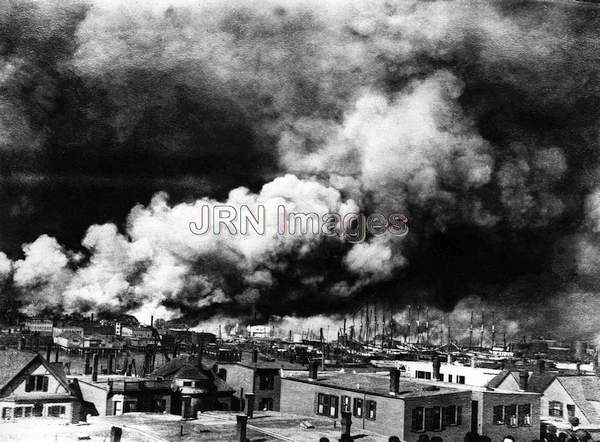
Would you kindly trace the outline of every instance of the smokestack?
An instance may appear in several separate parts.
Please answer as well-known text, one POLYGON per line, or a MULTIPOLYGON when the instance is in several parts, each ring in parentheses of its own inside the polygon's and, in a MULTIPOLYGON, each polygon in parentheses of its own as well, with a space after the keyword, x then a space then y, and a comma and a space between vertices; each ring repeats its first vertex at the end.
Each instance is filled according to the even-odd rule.
POLYGON ((237 415, 236 418, 236 440, 239 442, 244 442, 248 439, 246 437, 247 431, 247 424, 248 416, 244 415, 237 415))
POLYGON ((252 361, 253 363, 257 363, 258 361, 258 349, 254 348, 252 351, 252 361))
POLYGON ((319 362, 317 361, 312 361, 309 366, 309 379, 315 381, 317 380, 318 374, 318 370, 319 362))
POLYGON ((93 356, 92 373, 92 380, 93 382, 97 382, 98 374, 98 354, 96 353, 95 352, 93 356))
POLYGON ((529 375, 527 371, 520 371, 519 374, 519 389, 523 391, 527 391, 528 387, 528 381, 529 375))
POLYGON ((432 361, 433 365, 433 377, 435 380, 440 381, 441 379, 441 372, 440 374, 441 363, 439 359, 439 357, 435 356, 432 361))
POLYGON ((399 385, 400 373, 399 369, 395 368, 391 368, 390 371, 390 386, 389 391, 390 395, 395 395, 399 393, 399 385))
POLYGON ((245 398, 246 396, 246 414, 248 419, 252 419, 253 418, 254 404, 255 394, 253 393, 246 393, 245 398))

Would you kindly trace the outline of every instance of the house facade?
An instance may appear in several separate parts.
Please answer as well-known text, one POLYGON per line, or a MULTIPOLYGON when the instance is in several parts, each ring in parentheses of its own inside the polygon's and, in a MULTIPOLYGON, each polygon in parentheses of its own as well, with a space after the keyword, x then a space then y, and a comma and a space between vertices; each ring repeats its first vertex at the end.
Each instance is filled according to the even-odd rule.
POLYGON ((74 422, 79 421, 81 402, 67 380, 60 364, 51 364, 38 354, 15 351, 0 351, 0 413, 3 421, 43 416, 61 418, 74 422))

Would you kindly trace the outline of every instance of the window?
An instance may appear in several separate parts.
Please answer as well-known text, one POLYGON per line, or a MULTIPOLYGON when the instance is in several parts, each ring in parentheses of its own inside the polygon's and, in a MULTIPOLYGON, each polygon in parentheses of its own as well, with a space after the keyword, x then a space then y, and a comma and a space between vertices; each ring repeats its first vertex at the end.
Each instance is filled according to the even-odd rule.
POLYGON ((421 379, 426 379, 430 380, 431 378, 431 372, 419 371, 417 370, 415 373, 416 378, 421 379))
POLYGON ((549 410, 548 412, 549 416, 558 417, 563 417, 563 406, 562 402, 556 401, 550 401, 549 404, 549 410))
POLYGON ((192 387, 193 383, 192 381, 184 381, 183 384, 184 387, 192 387))
POLYGON ((462 420, 462 407, 453 406, 449 406, 442 409, 442 420, 444 426, 451 426, 460 425, 462 420))
POLYGON ((516 427, 517 425, 517 406, 515 405, 509 405, 504 407, 504 414, 505 424, 512 427, 516 427))
POLYGON ((48 389, 48 377, 41 375, 36 375, 34 376, 29 376, 26 381, 25 390, 26 392, 35 391, 42 391, 46 392, 48 389))
POLYGON ((272 374, 260 374, 259 377, 259 390, 272 390, 274 387, 274 375, 272 374))
POLYGON ((412 432, 421 432, 425 430, 424 413, 424 407, 415 407, 412 411, 412 432))
POLYGON ((6 407, 2 409, 2 419, 10 419, 11 415, 11 408, 6 407))
POLYGON ((50 406, 49 405, 47 414, 51 417, 58 417, 65 414, 66 410, 65 406, 50 406))
POLYGON ((496 425, 502 425, 504 422, 504 408, 502 405, 498 405, 493 407, 493 423, 496 425))
POLYGON ((341 400, 342 402, 342 411, 347 412, 351 412, 351 398, 348 396, 343 395, 341 400))
POLYGON ((136 412, 137 410, 137 402, 135 401, 125 401, 124 404, 123 409, 123 413, 132 412, 136 412))
POLYGON ((336 418, 338 414, 338 397, 334 395, 329 395, 321 393, 317 393, 317 401, 316 414, 320 415, 325 416, 336 418))
POLYGON ((14 410, 14 416, 15 418, 24 417, 31 417, 32 415, 33 407, 31 406, 26 406, 22 407, 15 407, 14 410))
POLYGON ((465 376, 457 376, 457 383, 460 384, 465 384, 465 376))
POLYGON ((264 411, 273 410, 273 399, 271 398, 261 398, 259 402, 259 404, 258 409, 264 411))
POLYGON ((441 430, 441 409, 438 405, 434 407, 428 408, 425 409, 425 431, 437 431, 441 430))
POLYGON ((529 404, 521 404, 519 405, 518 406, 518 426, 530 426, 531 424, 531 405, 529 404))
POLYGON ((567 411, 568 418, 569 417, 575 417, 575 405, 569 404, 566 405, 567 411))
POLYGON ((359 398, 354 398, 353 407, 353 416, 356 417, 362 417, 363 413, 363 400, 359 398))
POLYGON ((451 383, 452 383, 453 379, 453 375, 451 374, 449 374, 448 377, 448 382, 451 383))
POLYGON ((366 409, 367 413, 366 418, 370 420, 375 420, 376 418, 376 402, 371 400, 367 400, 366 403, 366 409))

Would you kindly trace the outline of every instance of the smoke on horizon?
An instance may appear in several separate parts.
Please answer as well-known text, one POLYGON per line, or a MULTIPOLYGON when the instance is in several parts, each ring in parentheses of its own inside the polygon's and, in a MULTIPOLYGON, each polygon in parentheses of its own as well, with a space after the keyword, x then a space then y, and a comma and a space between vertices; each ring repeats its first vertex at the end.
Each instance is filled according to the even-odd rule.
POLYGON ((505 320, 510 331, 587 336, 594 331, 600 284, 596 270, 600 255, 599 126, 600 108, 599 57, 600 9, 574 3, 398 0, 217 2, 161 1, 144 4, 121 1, 39 1, 11 1, 0 7, 0 193, 1 305, 30 314, 77 311, 207 320, 214 316, 307 318, 349 313, 373 297, 402 310, 407 304, 426 304, 439 311, 467 312, 472 299, 505 320), (406 237, 381 236, 354 245, 333 238, 274 235, 272 228, 263 236, 193 236, 187 226, 199 216, 201 204, 221 204, 275 207, 281 203, 291 210, 317 212, 404 213, 411 229, 406 237))

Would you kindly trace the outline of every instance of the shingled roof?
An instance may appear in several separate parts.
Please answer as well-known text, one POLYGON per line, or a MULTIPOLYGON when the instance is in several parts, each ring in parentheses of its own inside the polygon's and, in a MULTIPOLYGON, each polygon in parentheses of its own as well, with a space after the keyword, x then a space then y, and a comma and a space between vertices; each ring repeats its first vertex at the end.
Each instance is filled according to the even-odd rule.
POLYGON ((589 421, 593 424, 600 424, 600 415, 598 410, 600 403, 600 379, 595 376, 559 376, 557 379, 589 421))
MULTIPOLYGON (((538 393, 543 393, 554 380, 557 376, 557 373, 533 371, 535 372, 529 372, 527 391, 538 393)), ((519 371, 504 369, 488 382, 487 386, 491 388, 498 388, 509 376, 513 377, 517 384, 519 383, 519 371)))
POLYGON ((0 351, 0 391, 4 389, 9 382, 16 376, 37 357, 40 357, 37 353, 9 350, 4 351, 0 351))

